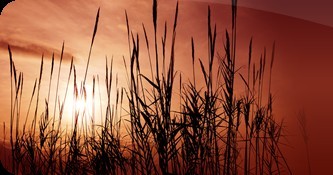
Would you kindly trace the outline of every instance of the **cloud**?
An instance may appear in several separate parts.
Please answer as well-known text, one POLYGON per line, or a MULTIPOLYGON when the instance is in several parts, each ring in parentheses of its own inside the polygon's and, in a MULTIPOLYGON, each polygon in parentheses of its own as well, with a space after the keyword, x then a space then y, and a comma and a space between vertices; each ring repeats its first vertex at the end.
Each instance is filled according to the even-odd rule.
MULTIPOLYGON (((44 54, 44 57, 47 58, 51 59, 53 54, 55 55, 55 59, 60 59, 61 49, 61 48, 58 49, 49 47, 44 45, 34 43, 21 40, 12 40, 0 39, 0 51, 7 51, 8 49, 8 45, 9 45, 13 53, 27 56, 31 56, 37 59, 40 59, 41 55, 44 54)), ((74 55, 68 51, 67 52, 65 47, 63 57, 64 62, 65 61, 70 61, 73 56, 74 59, 74 55)))

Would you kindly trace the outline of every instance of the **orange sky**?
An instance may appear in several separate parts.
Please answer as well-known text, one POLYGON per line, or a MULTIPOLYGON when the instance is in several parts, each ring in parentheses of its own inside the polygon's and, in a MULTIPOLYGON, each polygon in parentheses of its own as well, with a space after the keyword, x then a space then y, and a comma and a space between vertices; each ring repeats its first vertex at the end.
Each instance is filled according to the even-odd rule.
MULTIPOLYGON (((260 9, 269 11, 259 11, 247 8, 239 8, 238 29, 239 58, 237 63, 239 67, 246 64, 249 39, 253 36, 254 46, 254 56, 258 58, 265 46, 270 54, 273 41, 276 41, 276 59, 273 75, 273 92, 275 96, 275 114, 278 119, 285 119, 290 148, 286 149, 287 157, 295 174, 302 174, 306 165, 304 147, 301 140, 296 115, 301 108, 305 109, 309 120, 310 146, 310 152, 313 174, 333 174, 333 170, 328 168, 333 162, 333 138, 332 131, 333 115, 330 109, 333 97, 333 59, 333 34, 332 21, 325 17, 329 13, 327 9, 327 1, 322 0, 321 6, 314 6, 314 13, 305 13, 312 3, 308 0, 301 3, 292 3, 288 6, 283 6, 286 1, 269 1, 265 3, 261 0, 256 0, 251 4, 249 0, 239 1, 242 6, 260 9), (304 18, 296 19, 286 15, 304 18), (278 12, 284 15, 267 12, 278 12), (308 19, 315 22, 306 21, 302 19, 308 19)), ((0 108, 1 122, 9 123, 10 89, 9 60, 7 50, 7 44, 11 45, 17 69, 24 72, 25 83, 23 103, 28 103, 34 80, 38 77, 41 54, 45 53, 45 75, 49 72, 51 53, 55 52, 58 59, 62 43, 65 40, 65 61, 60 88, 64 88, 69 67, 69 58, 74 56, 79 75, 83 74, 88 55, 92 32, 98 7, 101 7, 100 21, 92 56, 89 72, 90 77, 97 74, 104 77, 105 56, 114 57, 115 70, 120 76, 120 85, 126 87, 126 80, 121 77, 125 72, 122 56, 128 57, 128 50, 124 9, 128 11, 131 28, 141 34, 141 48, 145 49, 143 41, 141 23, 145 23, 149 33, 152 27, 151 16, 151 1, 122 0, 110 1, 71 1, 61 0, 57 1, 43 0, 30 1, 24 0, 17 0, 4 9, 0 18, 0 108)), ((197 49, 197 57, 206 58, 206 30, 207 1, 194 2, 189 0, 185 0, 180 3, 179 22, 176 45, 176 53, 179 57, 176 61, 176 69, 181 71, 186 77, 191 69, 186 66, 190 60, 190 37, 194 37, 197 49)), ((230 27, 230 8, 222 4, 211 3, 213 15, 213 20, 217 23, 218 31, 218 47, 220 47, 224 38, 223 33, 226 27, 230 27)), ((168 20, 171 27, 175 1, 161 0, 159 8, 161 27, 164 20, 168 20)), ((41 86, 47 89, 48 77, 44 77, 46 83, 41 86)), ((147 54, 143 50, 142 58, 147 54)))

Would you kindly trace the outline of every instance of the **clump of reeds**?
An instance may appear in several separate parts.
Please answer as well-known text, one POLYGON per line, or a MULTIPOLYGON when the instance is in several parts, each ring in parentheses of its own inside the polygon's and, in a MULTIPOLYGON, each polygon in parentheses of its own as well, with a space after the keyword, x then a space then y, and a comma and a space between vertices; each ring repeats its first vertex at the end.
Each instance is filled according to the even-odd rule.
POLYGON ((143 29, 150 65, 150 75, 146 75, 141 72, 140 59, 140 35, 131 31, 127 12, 125 12, 130 57, 128 66, 124 56, 124 65, 128 72, 128 87, 118 87, 118 76, 113 74, 113 59, 106 58, 105 84, 107 97, 105 108, 100 110, 102 120, 100 124, 96 123, 95 108, 95 99, 92 104, 92 113, 75 109, 75 102, 81 99, 87 100, 87 94, 92 94, 93 99, 97 98, 97 88, 100 93, 99 75, 93 77, 92 93, 87 91, 86 84, 87 76, 93 44, 98 29, 99 9, 97 13, 84 79, 81 83, 78 83, 75 66, 72 58, 63 100, 58 93, 60 73, 62 68, 64 48, 63 43, 59 63, 55 99, 52 113, 50 103, 50 90, 52 82, 55 58, 53 54, 49 82, 48 96, 44 101, 44 110, 40 113, 41 106, 39 97, 44 65, 42 56, 39 78, 35 81, 27 113, 25 117, 22 132, 20 133, 19 122, 23 114, 20 113, 23 84, 23 73, 17 74, 10 47, 8 47, 10 61, 11 89, 10 141, 12 149, 12 163, 11 168, 13 173, 46 174, 193 174, 292 174, 280 148, 280 142, 282 135, 283 123, 275 120, 273 116, 273 99, 270 86, 274 57, 274 45, 269 69, 268 98, 266 104, 263 97, 266 66, 266 49, 260 59, 259 68, 252 60, 252 39, 250 43, 247 75, 238 74, 236 65, 237 1, 232 0, 232 31, 225 30, 224 48, 216 48, 217 38, 216 25, 212 24, 210 7, 207 14, 208 65, 204 65, 203 61, 199 59, 201 74, 195 73, 196 51, 194 38, 191 42, 193 81, 183 82, 174 67, 177 57, 175 53, 179 7, 177 2, 171 34, 170 57, 166 58, 168 26, 166 22, 161 44, 158 40, 158 0, 153 0, 152 11, 153 33, 154 41, 150 41, 144 24, 143 29), (62 124, 68 89, 73 84, 73 128, 64 128, 62 124), (174 109, 175 99, 174 84, 179 77, 180 96, 180 109, 174 109), (235 80, 240 77, 245 87, 245 94, 237 94, 235 80), (35 107, 32 121, 29 128, 27 121, 33 103, 35 107), (203 76, 204 86, 198 87, 196 81, 200 80, 199 76, 203 76), (127 109, 129 118, 123 117, 122 109, 127 109), (112 93, 116 94, 115 104, 112 103, 112 93), (116 92, 111 91, 115 78, 116 92), (155 66, 151 63, 155 58, 155 66))

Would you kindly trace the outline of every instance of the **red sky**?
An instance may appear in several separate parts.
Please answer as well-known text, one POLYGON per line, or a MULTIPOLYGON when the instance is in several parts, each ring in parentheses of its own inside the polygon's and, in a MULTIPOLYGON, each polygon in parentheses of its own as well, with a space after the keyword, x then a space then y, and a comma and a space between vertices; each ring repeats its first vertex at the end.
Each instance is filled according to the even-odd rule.
MULTIPOLYGON (((333 138, 332 131, 333 115, 330 109, 333 97, 333 51, 333 27, 333 22, 330 18, 333 14, 328 1, 305 1, 295 0, 291 2, 286 0, 275 1, 271 0, 239 0, 240 5, 238 17, 238 67, 246 64, 249 40, 253 36, 254 48, 254 56, 258 58, 266 46, 269 54, 271 50, 272 44, 276 40, 276 56, 273 75, 273 92, 275 96, 275 114, 278 119, 285 119, 290 148, 286 148, 287 158, 295 174, 303 174, 306 164, 305 150, 300 135, 297 119, 298 110, 304 109, 308 118, 308 129, 310 137, 310 157, 314 174, 333 174, 333 170, 329 168, 333 163, 333 138)), ((8 80, 10 80, 7 47, 9 43, 12 47, 16 67, 25 74, 25 81, 24 102, 28 102, 35 78, 38 77, 40 58, 44 51, 46 58, 46 73, 49 70, 51 52, 55 52, 59 56, 62 43, 65 40, 65 57, 68 61, 74 55, 79 74, 83 72, 88 54, 95 17, 98 7, 101 7, 101 13, 99 27, 92 55, 90 75, 104 75, 105 56, 114 57, 115 68, 119 75, 124 75, 122 56, 128 57, 128 50, 124 9, 128 11, 131 28, 142 35, 141 22, 145 23, 148 29, 152 27, 151 18, 151 1, 120 0, 112 1, 64 1, 39 0, 33 1, 17 0, 5 8, 0 18, 0 104, 1 122, 10 123, 8 117, 10 93, 8 80)), ((190 59, 190 37, 194 37, 197 49, 197 57, 206 58, 206 25, 207 5, 211 5, 214 19, 218 28, 218 46, 222 46, 223 34, 226 27, 230 27, 230 8, 222 3, 211 3, 215 0, 199 1, 184 0, 180 2, 180 8, 177 44, 176 51, 180 58, 176 62, 176 69, 182 71, 186 76, 191 68, 185 68, 190 59)), ((175 1, 160 0, 160 21, 162 25, 166 18, 171 25, 175 1)), ((62 76, 62 80, 66 78, 69 65, 67 60, 62 76)), ((120 85, 126 86, 125 81, 120 81, 120 85)), ((42 88, 47 88, 47 84, 43 84, 42 88)))
MULTIPOLYGON (((240 6, 257 9, 265 11, 277 13, 294 17, 307 20, 326 25, 333 26, 333 22, 331 18, 333 15, 332 7, 333 3, 331 0, 277 0, 239 0, 238 2, 240 6)), ((196 1, 208 2, 230 4, 231 0, 198 0, 196 1)), ((189 0, 187 1, 193 1, 189 0)))

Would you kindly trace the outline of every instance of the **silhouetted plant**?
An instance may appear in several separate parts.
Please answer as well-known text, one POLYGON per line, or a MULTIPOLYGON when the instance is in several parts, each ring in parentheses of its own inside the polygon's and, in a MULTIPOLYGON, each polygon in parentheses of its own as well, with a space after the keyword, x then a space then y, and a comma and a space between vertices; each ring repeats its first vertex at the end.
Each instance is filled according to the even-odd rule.
POLYGON ((92 92, 88 92, 86 82, 94 40, 97 33, 100 9, 98 10, 83 81, 78 84, 75 65, 72 58, 63 100, 60 99, 58 90, 64 50, 64 42, 61 51, 53 112, 50 112, 50 91, 55 59, 53 54, 52 58, 48 94, 43 112, 37 113, 41 107, 39 103, 44 63, 42 56, 39 78, 34 85, 28 109, 21 133, 19 122, 23 114, 20 113, 23 84, 23 73, 17 74, 10 47, 8 47, 10 62, 11 90, 10 140, 12 151, 12 172, 34 174, 195 174, 292 174, 280 148, 280 142, 282 135, 283 123, 277 122, 273 116, 271 85, 271 78, 275 48, 274 44, 269 72, 268 95, 267 103, 263 102, 266 64, 266 48, 260 60, 258 69, 252 59, 252 38, 249 47, 249 55, 246 75, 239 74, 236 66, 237 0, 232 0, 232 26, 231 31, 226 30, 222 49, 217 48, 217 30, 211 19, 211 11, 209 7, 207 16, 208 66, 199 58, 201 72, 196 72, 195 40, 191 38, 193 80, 184 82, 174 67, 177 60, 175 52, 176 45, 179 5, 176 4, 174 20, 171 33, 170 58, 166 58, 167 46, 166 42, 168 30, 166 21, 161 43, 157 41, 158 17, 158 0, 153 0, 152 9, 153 34, 154 40, 150 41, 144 24, 142 25, 150 66, 150 75, 142 74, 140 63, 140 35, 132 33, 127 13, 125 10, 129 51, 129 65, 124 57, 124 65, 127 72, 128 88, 118 87, 118 76, 113 74, 113 59, 106 58, 105 84, 107 97, 105 110, 102 105, 99 76, 93 76, 92 92), (81 111, 76 109, 76 102, 80 99, 87 100, 87 94, 92 94, 93 99, 97 98, 97 88, 99 92, 101 123, 95 123, 95 100, 91 103, 92 114, 85 108, 81 111), (73 84, 73 128, 62 127, 68 87, 73 84), (235 94, 236 85, 234 81, 240 77, 245 87, 245 94, 235 94), (180 109, 174 107, 176 96, 174 88, 177 78, 179 78, 180 93, 179 97, 180 109), (34 97, 36 101, 35 111, 29 129, 27 128, 29 113, 34 97), (203 75, 204 87, 198 87, 196 81, 200 79, 203 75), (116 92, 111 91, 115 77, 116 92), (123 109, 127 110, 127 119, 122 113, 123 109), (112 94, 116 94, 116 99, 111 98, 112 94), (151 63, 155 58, 155 66, 151 63))

